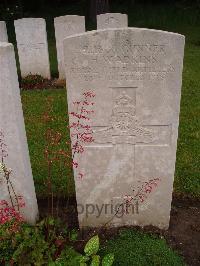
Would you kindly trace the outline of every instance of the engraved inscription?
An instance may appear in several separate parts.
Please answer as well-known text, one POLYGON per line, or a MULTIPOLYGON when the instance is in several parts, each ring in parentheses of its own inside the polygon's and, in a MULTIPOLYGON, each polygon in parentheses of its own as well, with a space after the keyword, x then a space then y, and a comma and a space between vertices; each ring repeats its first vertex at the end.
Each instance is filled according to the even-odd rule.
POLYGON ((28 43, 24 44, 20 44, 17 46, 19 46, 23 49, 39 50, 44 48, 43 47, 46 45, 43 43, 36 43, 38 44, 34 43, 28 43))
POLYGON ((64 28, 66 32, 72 32, 73 33, 77 31, 77 26, 75 25, 76 24, 70 21, 66 21, 64 24, 64 28))
POLYGON ((108 25, 115 25, 119 24, 119 20, 115 19, 117 18, 112 17, 108 17, 105 21, 105 24, 108 25))
POLYGON ((158 44, 152 43, 142 44, 134 43, 128 38, 120 38, 120 41, 117 46, 113 43, 104 45, 97 35, 93 42, 87 42, 83 43, 73 60, 73 65, 70 70, 70 75, 77 77, 86 81, 90 81, 100 79, 106 79, 110 81, 115 80, 127 81, 144 80, 164 80, 169 75, 175 71, 174 65, 164 62, 169 48, 164 44, 158 44))

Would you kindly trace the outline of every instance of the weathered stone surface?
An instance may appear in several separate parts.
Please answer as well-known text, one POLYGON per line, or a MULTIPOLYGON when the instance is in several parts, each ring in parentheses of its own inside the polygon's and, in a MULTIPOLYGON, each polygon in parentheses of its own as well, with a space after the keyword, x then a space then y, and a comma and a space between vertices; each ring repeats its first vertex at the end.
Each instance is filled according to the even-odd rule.
POLYGON ((7 34, 6 23, 4 21, 0 21, 0 42, 8 42, 8 38, 7 34))
POLYGON ((59 79, 65 79, 65 74, 63 60, 63 42, 64 38, 68 37, 68 36, 85 32, 85 18, 84 16, 70 15, 65 15, 67 16, 56 17, 54 20, 55 33, 56 39, 57 57, 58 61, 59 79))
MULTIPOLYGON (((69 113, 76 111, 73 102, 81 99, 82 93, 86 90, 92 90, 96 93, 94 113, 90 120, 93 131, 94 143, 86 145, 84 154, 74 156, 79 163, 79 170, 74 169, 80 226, 101 226, 110 221, 110 225, 116 226, 127 225, 152 225, 161 228, 168 228, 169 223, 174 176, 178 132, 184 46, 184 36, 178 34, 155 30, 132 28, 112 29, 90 32, 64 39, 64 51, 69 113), (120 213, 113 218, 113 214, 117 204, 124 204, 127 195, 134 203, 135 213, 124 214, 119 217, 120 213), (84 174, 82 179, 78 178, 78 170, 84 174), (153 184, 155 180, 159 179, 157 187, 153 184), (101 215, 97 212, 103 208, 101 215), (90 213, 85 212, 88 207, 90 213)), ((70 124, 75 120, 71 117, 70 124)))
POLYGON ((107 14, 103 14, 97 15, 97 28, 98 30, 101 29, 115 28, 119 28, 128 27, 128 16, 126 14, 116 13, 105 13, 107 14))
POLYGON ((15 31, 16 35, 18 52, 20 64, 21 73, 22 77, 24 77, 30 74, 38 74, 46 78, 50 78, 50 70, 49 59, 48 48, 46 28, 46 23, 44 19, 40 18, 22 18, 24 19, 15 20, 14 25, 15 23, 15 31))
MULTIPOLYGON (((23 116, 18 79, 17 75, 15 58, 13 46, 12 44, 0 42, 0 67, 1 71, 0 80, 0 137, 1 141, 0 154, 2 160, 2 149, 5 150, 4 155, 9 154, 4 159, 7 168, 11 168, 12 172, 10 176, 13 186, 17 195, 23 196, 25 203, 25 208, 21 209, 24 217, 30 223, 34 224, 37 218, 38 212, 37 204, 31 168, 26 137, 23 116), (2 145, 3 142, 6 146, 2 145)), ((5 179, 1 173, 0 192, 0 200, 9 200, 9 195, 5 179)), ((13 199, 15 198, 11 188, 10 188, 13 199)))

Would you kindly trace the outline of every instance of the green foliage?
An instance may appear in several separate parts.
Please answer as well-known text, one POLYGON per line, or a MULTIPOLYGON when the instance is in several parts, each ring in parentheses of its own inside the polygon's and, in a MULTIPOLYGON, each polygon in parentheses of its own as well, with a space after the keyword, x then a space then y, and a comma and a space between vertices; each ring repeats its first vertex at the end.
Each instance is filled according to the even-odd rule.
POLYGON ((68 237, 70 231, 61 229, 64 228, 59 221, 49 218, 42 221, 33 227, 23 223, 20 228, 13 227, 14 223, 12 222, 0 225, 0 264, 4 263, 8 264, 11 260, 17 264, 15 265, 30 265, 69 266, 93 266, 132 265, 133 261, 135 266, 158 265, 164 265, 183 266, 185 265, 181 257, 180 257, 168 247, 165 240, 146 233, 139 232, 135 230, 121 230, 119 234, 115 238, 108 240, 104 246, 99 250, 99 237, 97 236, 92 237, 85 245, 85 255, 82 255, 73 248, 72 243, 68 237))
POLYGON ((46 265, 47 260, 49 262, 53 261, 53 258, 60 246, 67 238, 67 234, 59 228, 62 228, 60 222, 55 220, 51 218, 46 218, 48 219, 43 220, 35 226, 31 226, 25 223, 22 223, 17 226, 13 226, 13 221, 8 223, 8 222, 0 226, 0 239, 1 237, 0 246, 0 261, 8 262, 12 259, 18 265, 46 265))
POLYGON ((51 262, 48 266, 66 266, 64 265, 73 266, 77 266, 79 265, 82 258, 82 255, 76 251, 75 251, 73 247, 68 246, 67 245, 63 251, 62 251, 60 256, 59 257, 55 262, 51 262))
MULTIPOLYGON (((78 237, 77 232, 74 228, 72 231, 66 230, 61 222, 50 217, 48 217, 40 222, 35 226, 31 226, 25 223, 16 224, 15 221, 8 222, 0 226, 0 264, 5 263, 9 264, 11 261, 20 266, 27 265, 31 265, 40 266, 44 265, 55 266, 75 266, 82 265, 99 266, 101 259, 99 255, 96 255, 99 249, 99 237, 95 236, 90 239, 85 246, 85 255, 80 254, 71 246, 78 237)), ((112 263, 105 264, 105 257, 103 258, 104 266, 111 266, 112 263)))
POLYGON ((114 262, 114 254, 110 253, 110 254, 105 255, 102 260, 102 266, 111 266, 114 262))
POLYGON ((113 265, 119 266, 123 265, 145 266, 147 265, 151 266, 160 265, 166 265, 181 266, 185 265, 182 258, 180 257, 174 252, 169 248, 165 240, 152 235, 140 232, 136 230, 127 229, 125 230, 121 230, 119 234, 114 238, 106 242, 105 246, 100 249, 100 255, 102 256, 108 253, 113 253, 115 257, 115 261, 114 261, 113 265))
MULTIPOLYGON (((99 266, 101 262, 101 258, 97 253, 99 250, 100 243, 99 242, 99 236, 97 235, 95 236, 93 236, 86 244, 84 250, 86 256, 83 256, 81 259, 80 264, 81 266, 85 265, 89 265, 86 263, 88 262, 90 266, 99 266)), ((114 261, 114 254, 110 253, 112 254, 108 254, 103 258, 102 263, 101 265, 104 266, 112 266, 112 265, 114 261)))
POLYGON ((99 248, 99 238, 97 234, 96 236, 92 237, 87 243, 84 249, 84 251, 87 257, 88 256, 94 255, 98 252, 99 248))
POLYGON ((29 75, 22 79, 23 84, 28 85, 34 85, 38 83, 44 82, 45 80, 42 76, 38 75, 29 75))
POLYGON ((100 256, 98 255, 94 255, 93 254, 92 259, 90 266, 99 266, 100 264, 100 256))
POLYGON ((58 84, 52 83, 54 82, 50 80, 42 77, 43 76, 37 75, 29 75, 27 76, 21 80, 21 82, 20 86, 22 90, 42 90, 50 88, 52 88, 52 87, 56 89, 61 87, 63 87, 58 84))
POLYGON ((76 241, 78 237, 78 233, 76 229, 72 229, 72 231, 70 231, 69 235, 69 239, 72 241, 76 241))
POLYGON ((16 235, 15 240, 16 238, 16 249, 12 257, 14 261, 20 265, 34 264, 35 265, 44 265, 46 261, 49 261, 53 255, 56 249, 50 238, 49 244, 47 241, 46 242, 45 236, 43 233, 43 227, 38 226, 31 228, 27 226, 17 234, 16 235), (52 245, 50 245, 51 242, 52 245))
POLYGON ((14 248, 12 244, 12 239, 14 239, 15 235, 15 231, 11 230, 11 229, 13 225, 14 221, 13 221, 0 225, 0 265, 4 260, 4 262, 9 261, 11 260, 12 256, 13 253, 15 249, 14 248))

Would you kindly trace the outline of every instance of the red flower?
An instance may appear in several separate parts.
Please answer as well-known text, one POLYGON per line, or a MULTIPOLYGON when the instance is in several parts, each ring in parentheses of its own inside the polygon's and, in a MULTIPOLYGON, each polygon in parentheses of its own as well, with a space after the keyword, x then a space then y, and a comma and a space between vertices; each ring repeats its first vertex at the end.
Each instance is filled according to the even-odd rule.
POLYGON ((83 174, 81 173, 79 173, 78 176, 78 178, 82 179, 83 178, 83 174))
MULTIPOLYGON (((91 91, 87 91, 83 93, 84 99, 80 101, 74 101, 73 104, 78 106, 75 107, 79 110, 77 112, 73 111, 68 114, 73 117, 73 121, 71 125, 69 126, 70 128, 71 133, 70 133, 72 141, 72 149, 73 153, 72 156, 74 159, 74 154, 79 153, 77 154, 82 154, 84 151, 84 147, 80 144, 83 143, 89 143, 93 141, 92 132, 91 127, 85 123, 90 120, 90 115, 94 113, 95 112, 88 107, 94 105, 94 102, 90 102, 90 98, 94 98, 95 94, 91 91)), ((78 162, 74 161, 73 160, 72 164, 74 168, 78 168, 78 162)), ((82 178, 83 177, 83 173, 79 173, 77 177, 82 178)))
POLYGON ((86 92, 82 94, 86 97, 91 97, 89 98, 94 97, 95 97, 95 94, 93 92, 89 91, 86 92))
POLYGON ((23 220, 23 219, 19 211, 16 211, 15 208, 14 208, 10 206, 9 205, 7 201, 1 201, 1 203, 3 202, 2 206, 3 205, 7 206, 6 207, 0 208, 0 224, 3 224, 10 221, 14 219, 18 222, 22 222, 23 220))
POLYGON ((74 168, 78 168, 78 163, 74 161, 73 160, 72 164, 74 168))

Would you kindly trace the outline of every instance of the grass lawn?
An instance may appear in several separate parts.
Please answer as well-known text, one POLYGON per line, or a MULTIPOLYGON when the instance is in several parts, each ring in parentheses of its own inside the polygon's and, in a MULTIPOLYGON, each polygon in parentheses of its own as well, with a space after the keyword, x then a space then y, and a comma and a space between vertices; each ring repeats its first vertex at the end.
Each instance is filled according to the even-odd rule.
MULTIPOLYGON (((69 146, 65 145, 65 141, 69 140, 68 122, 66 96, 66 89, 58 89, 50 90, 34 91, 24 91, 22 94, 22 99, 25 118, 26 130, 28 141, 32 167, 34 179, 36 184, 37 195, 41 197, 45 197, 47 192, 47 186, 45 182, 48 176, 48 169, 47 162, 44 155, 46 145, 48 143, 45 137, 46 132, 50 128, 57 132, 62 133, 62 139, 61 144, 57 146, 56 150, 62 149, 69 150, 69 146), (53 107, 51 113, 52 118, 53 116, 53 121, 47 122, 43 119, 44 114, 48 107, 48 103, 49 99, 53 99, 52 103, 53 107)), ((72 169, 67 168, 55 162, 54 162, 52 170, 52 178, 53 182, 54 190, 57 195, 68 195, 72 196, 75 193, 73 180, 72 169)))
MULTIPOLYGON (((200 103, 200 15, 200 11, 196 8, 166 4, 149 5, 139 4, 130 8, 124 1, 116 1, 119 3, 111 5, 111 11, 115 12, 128 13, 129 17, 129 26, 143 27, 166 30, 180 33, 186 35, 186 43, 184 65, 182 95, 179 134, 176 168, 174 188, 176 192, 187 194, 194 196, 200 196, 200 103)), ((42 123, 41 118, 42 114, 45 110, 46 102, 48 96, 52 96, 54 100, 54 113, 57 118, 58 122, 54 122, 52 126, 62 132, 69 139, 66 127, 67 110, 65 89, 62 90, 34 91, 22 92, 22 98, 29 145, 34 178, 36 183, 36 192, 44 196, 44 181, 47 176, 47 168, 43 160, 44 146, 44 134, 46 126, 42 123)), ((33 16, 38 17, 45 17, 47 21, 47 26, 52 76, 57 76, 57 67, 55 43, 53 25, 53 17, 66 14, 75 14, 84 15, 85 13, 83 6, 75 4, 68 4, 58 7, 52 6, 46 7, 33 16)), ((74 186, 71 171, 68 171, 66 175, 61 178, 57 167, 54 168, 54 184, 58 183, 62 185, 61 192, 65 194, 74 194, 74 186)), ((12 23, 10 23, 11 32, 10 39, 14 41, 14 36, 12 27, 12 23)), ((91 29, 95 26, 87 22, 87 29, 91 29)))

